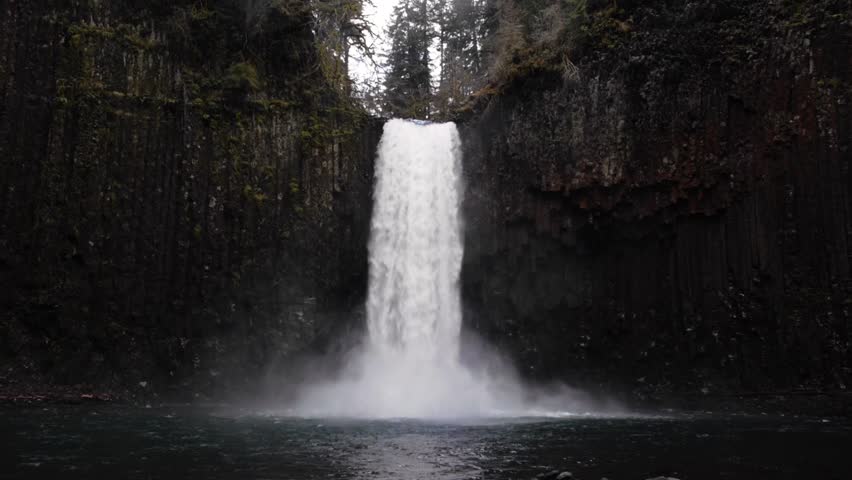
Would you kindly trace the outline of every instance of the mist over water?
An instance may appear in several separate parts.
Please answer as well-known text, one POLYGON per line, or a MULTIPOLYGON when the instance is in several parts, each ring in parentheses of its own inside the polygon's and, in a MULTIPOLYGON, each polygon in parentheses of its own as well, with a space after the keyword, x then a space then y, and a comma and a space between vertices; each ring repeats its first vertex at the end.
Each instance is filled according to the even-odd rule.
POLYGON ((462 172, 459 134, 454 123, 432 124, 403 120, 390 120, 385 126, 378 153, 369 254, 368 335, 361 349, 353 353, 338 378, 313 384, 303 390, 293 412, 303 416, 375 418, 452 418, 565 415, 588 412, 589 406, 578 393, 559 386, 548 390, 525 387, 509 365, 495 353, 478 347, 473 355, 467 350, 464 363, 460 360, 461 316, 459 282, 463 253, 462 223, 459 212, 462 195, 462 172))

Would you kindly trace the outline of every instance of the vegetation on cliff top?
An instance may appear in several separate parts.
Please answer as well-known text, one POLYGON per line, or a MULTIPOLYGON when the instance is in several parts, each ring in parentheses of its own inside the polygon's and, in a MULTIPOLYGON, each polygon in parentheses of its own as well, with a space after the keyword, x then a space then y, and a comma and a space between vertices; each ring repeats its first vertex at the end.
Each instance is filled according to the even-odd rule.
POLYGON ((842 23, 848 20, 849 0, 822 0, 815 2, 788 0, 766 3, 758 7, 733 0, 671 4, 661 1, 638 2, 626 0, 403 0, 397 7, 387 34, 390 47, 387 58, 382 105, 387 116, 443 118, 467 109, 503 91, 516 80, 540 73, 560 75, 568 82, 582 80, 581 63, 590 59, 626 52, 625 48, 687 27, 699 31, 712 24, 737 36, 737 20, 750 15, 761 15, 767 18, 766 26, 784 29, 842 23))
POLYGON ((563 72, 568 77, 575 77, 577 72, 573 60, 584 47, 614 48, 632 30, 626 15, 616 2, 591 6, 589 0, 539 0, 528 2, 512 0, 404 0, 397 5, 387 35, 390 47, 386 57, 386 71, 382 105, 385 113, 391 116, 416 117, 445 117, 464 106, 470 99, 497 92, 514 79, 539 71, 563 72))

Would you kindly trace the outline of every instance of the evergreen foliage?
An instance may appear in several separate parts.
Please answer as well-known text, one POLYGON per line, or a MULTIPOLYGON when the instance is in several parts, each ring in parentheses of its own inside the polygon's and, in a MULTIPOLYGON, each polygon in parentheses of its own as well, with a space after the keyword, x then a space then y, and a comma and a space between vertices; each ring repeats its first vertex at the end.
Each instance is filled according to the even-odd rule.
POLYGON ((385 110, 393 116, 416 118, 428 118, 431 112, 431 82, 430 49, 435 32, 430 18, 429 3, 425 0, 403 0, 395 8, 392 22, 387 32, 390 42, 390 49, 387 55, 388 71, 385 80, 385 110))

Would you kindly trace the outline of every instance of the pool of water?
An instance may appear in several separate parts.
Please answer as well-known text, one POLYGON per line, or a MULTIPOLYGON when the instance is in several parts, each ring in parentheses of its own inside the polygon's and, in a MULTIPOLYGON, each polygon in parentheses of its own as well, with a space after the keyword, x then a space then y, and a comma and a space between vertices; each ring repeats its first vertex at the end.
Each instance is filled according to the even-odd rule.
POLYGON ((325 420, 298 419, 217 409, 161 408, 148 409, 110 406, 51 407, 0 409, 0 479, 60 478, 255 479, 526 479, 551 470, 570 471, 579 479, 643 479, 666 475, 683 479, 852 479, 852 421, 843 419, 752 416, 677 415, 624 418, 590 418, 482 420, 455 422, 325 420))

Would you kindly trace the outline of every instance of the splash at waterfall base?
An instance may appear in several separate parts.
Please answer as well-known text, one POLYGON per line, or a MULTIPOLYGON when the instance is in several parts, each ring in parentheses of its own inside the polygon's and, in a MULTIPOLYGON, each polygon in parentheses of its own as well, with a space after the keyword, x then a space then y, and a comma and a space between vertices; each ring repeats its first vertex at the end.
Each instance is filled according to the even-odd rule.
POLYGON ((548 389, 524 387, 509 364, 487 349, 480 349, 465 362, 460 361, 461 316, 459 282, 463 251, 460 211, 462 180, 459 136, 454 123, 432 124, 402 120, 391 120, 385 126, 377 160, 373 218, 371 222, 369 288, 367 306, 367 337, 361 347, 351 354, 342 372, 333 380, 313 383, 303 389, 292 413, 300 416, 374 418, 451 418, 567 415, 587 412, 589 402, 578 393, 560 386, 548 389))
POLYGON ((625 413, 617 404, 559 384, 545 385, 529 385, 522 381, 511 364, 490 349, 477 350, 474 363, 462 362, 453 351, 443 355, 369 347, 365 345, 349 355, 345 368, 332 379, 311 383, 303 387, 295 404, 284 413, 288 416, 315 418, 416 419, 446 420, 465 419, 492 419, 525 417, 620 416, 625 413))

